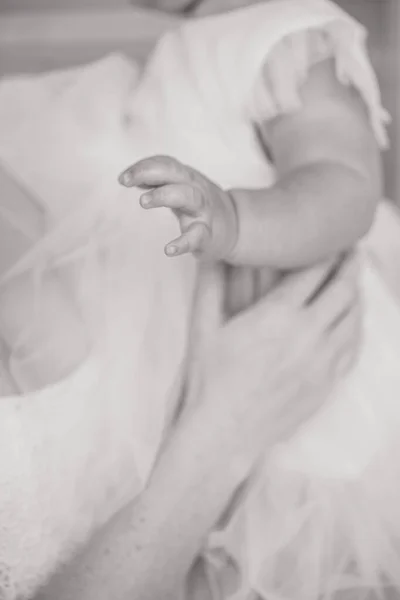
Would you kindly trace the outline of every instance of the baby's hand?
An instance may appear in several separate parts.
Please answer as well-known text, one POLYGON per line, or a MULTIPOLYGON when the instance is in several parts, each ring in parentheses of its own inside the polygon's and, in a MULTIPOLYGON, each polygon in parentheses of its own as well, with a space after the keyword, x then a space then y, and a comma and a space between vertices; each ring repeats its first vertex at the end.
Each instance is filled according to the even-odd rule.
POLYGON ((128 188, 134 186, 148 190, 141 197, 140 202, 142 207, 146 209, 162 207, 170 208, 179 220, 181 235, 166 245, 165 252, 167 256, 176 256, 191 252, 198 256, 215 260, 225 259, 232 252, 237 240, 237 219, 233 200, 229 194, 195 170, 170 157, 159 156, 142 160, 124 171, 120 177, 120 183, 128 188))

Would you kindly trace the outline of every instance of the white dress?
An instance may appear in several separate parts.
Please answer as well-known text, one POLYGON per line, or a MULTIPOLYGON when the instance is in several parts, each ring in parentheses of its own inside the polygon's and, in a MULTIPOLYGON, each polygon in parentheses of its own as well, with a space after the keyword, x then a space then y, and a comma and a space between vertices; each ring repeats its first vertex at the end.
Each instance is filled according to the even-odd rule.
MULTIPOLYGON (((197 266, 194 258, 166 259, 162 246, 178 233, 175 218, 166 210, 145 212, 139 207, 137 191, 122 189, 116 181, 120 170, 139 159, 154 154, 169 154, 191 165, 224 187, 263 187, 274 182, 274 170, 260 150, 253 124, 302 106, 298 90, 312 63, 333 55, 340 80, 355 86, 365 100, 377 139, 384 146, 386 114, 381 107, 378 86, 366 54, 364 29, 327 0, 277 0, 226 14, 190 22, 162 38, 142 76, 124 57, 112 56, 92 65, 60 73, 0 81, 0 161, 30 189, 48 213, 46 232, 38 244, 4 278, 0 292, 21 276, 30 283, 38 319, 47 311, 45 277, 57 276, 77 308, 89 350, 74 370, 45 388, 33 389, 27 356, 23 362, 17 348, 12 348, 9 367, 21 393, 0 399, 0 597, 9 600, 31 593, 80 543, 145 486, 171 415, 178 400, 187 350, 197 266)), ((400 428, 400 310, 368 259, 367 239, 362 281, 366 312, 363 349, 354 371, 336 392, 332 402, 291 441, 277 449, 228 521, 211 534, 204 553, 215 598, 246 600, 257 593, 265 600, 315 600, 338 589, 389 583, 400 586, 400 470, 396 457, 400 428), (240 576, 237 589, 222 592, 227 556, 236 563, 240 576)), ((24 220, 16 209, 2 214, 17 223, 24 220)), ((210 305, 210 316, 219 309, 210 305)))

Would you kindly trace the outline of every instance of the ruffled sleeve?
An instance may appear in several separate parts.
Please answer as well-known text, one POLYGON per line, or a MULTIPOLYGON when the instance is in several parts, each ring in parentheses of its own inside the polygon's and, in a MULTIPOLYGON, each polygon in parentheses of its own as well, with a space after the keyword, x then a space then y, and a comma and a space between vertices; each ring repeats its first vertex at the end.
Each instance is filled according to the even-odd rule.
POLYGON ((278 116, 300 110, 302 102, 300 90, 313 66, 327 59, 334 59, 337 78, 342 84, 353 86, 364 100, 376 138, 381 148, 387 147, 388 143, 386 126, 390 119, 388 114, 382 107, 378 83, 368 59, 363 36, 356 35, 344 22, 327 23, 324 27, 296 31, 286 36, 275 45, 267 57, 261 73, 257 78, 253 96, 252 117, 257 123, 278 116))
POLYGON ((366 104, 376 137, 381 147, 387 146, 386 124, 390 118, 382 106, 378 82, 370 62, 366 45, 367 33, 364 27, 331 0, 268 0, 252 6, 214 17, 197 19, 185 26, 181 37, 180 54, 184 59, 187 72, 201 97, 218 122, 230 122, 230 127, 234 127, 235 120, 250 123, 258 122, 298 109, 301 105, 300 89, 314 63, 330 57, 334 58, 338 81, 356 88, 366 104))

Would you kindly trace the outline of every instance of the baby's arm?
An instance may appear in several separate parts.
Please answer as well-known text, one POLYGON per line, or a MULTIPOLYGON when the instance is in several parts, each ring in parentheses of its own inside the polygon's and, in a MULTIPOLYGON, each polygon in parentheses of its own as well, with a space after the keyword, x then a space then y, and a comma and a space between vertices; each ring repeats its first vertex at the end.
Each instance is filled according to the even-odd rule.
POLYGON ((303 107, 299 111, 279 117, 262 125, 261 136, 272 155, 279 178, 274 186, 264 190, 231 190, 237 213, 239 227, 237 242, 228 259, 232 264, 267 265, 281 270, 307 266, 351 247, 368 231, 372 223, 381 188, 380 159, 379 150, 363 101, 355 90, 340 83, 336 77, 333 60, 326 60, 313 67, 301 91, 303 107))
POLYGON ((173 209, 179 220, 182 235, 166 245, 166 254, 174 256, 190 252, 216 260, 223 260, 235 265, 266 266, 279 270, 306 267, 350 248, 367 232, 372 223, 381 188, 379 148, 362 99, 354 89, 340 83, 336 76, 334 60, 326 60, 312 67, 301 91, 301 108, 266 122, 261 126, 261 137, 272 155, 278 177, 275 186, 259 190, 224 190, 193 169, 169 157, 153 157, 136 163, 122 174, 120 180, 123 185, 141 187, 146 191, 140 201, 144 208, 167 207, 173 209))

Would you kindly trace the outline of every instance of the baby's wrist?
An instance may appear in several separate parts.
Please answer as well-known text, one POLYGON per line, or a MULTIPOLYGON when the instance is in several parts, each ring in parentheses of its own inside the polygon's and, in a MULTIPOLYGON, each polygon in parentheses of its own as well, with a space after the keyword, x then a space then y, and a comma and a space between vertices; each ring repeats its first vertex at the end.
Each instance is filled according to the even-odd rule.
POLYGON ((273 269, 280 269, 279 262, 285 238, 280 234, 282 219, 286 217, 282 211, 280 197, 273 188, 259 190, 245 189, 230 189, 229 194, 235 214, 237 225, 235 245, 231 246, 230 251, 224 260, 234 266, 269 267, 273 269))
POLYGON ((224 193, 224 201, 225 213, 224 217, 225 227, 225 236, 223 254, 220 258, 226 262, 231 262, 232 257, 235 255, 239 237, 239 218, 236 201, 233 190, 226 190, 224 193))

